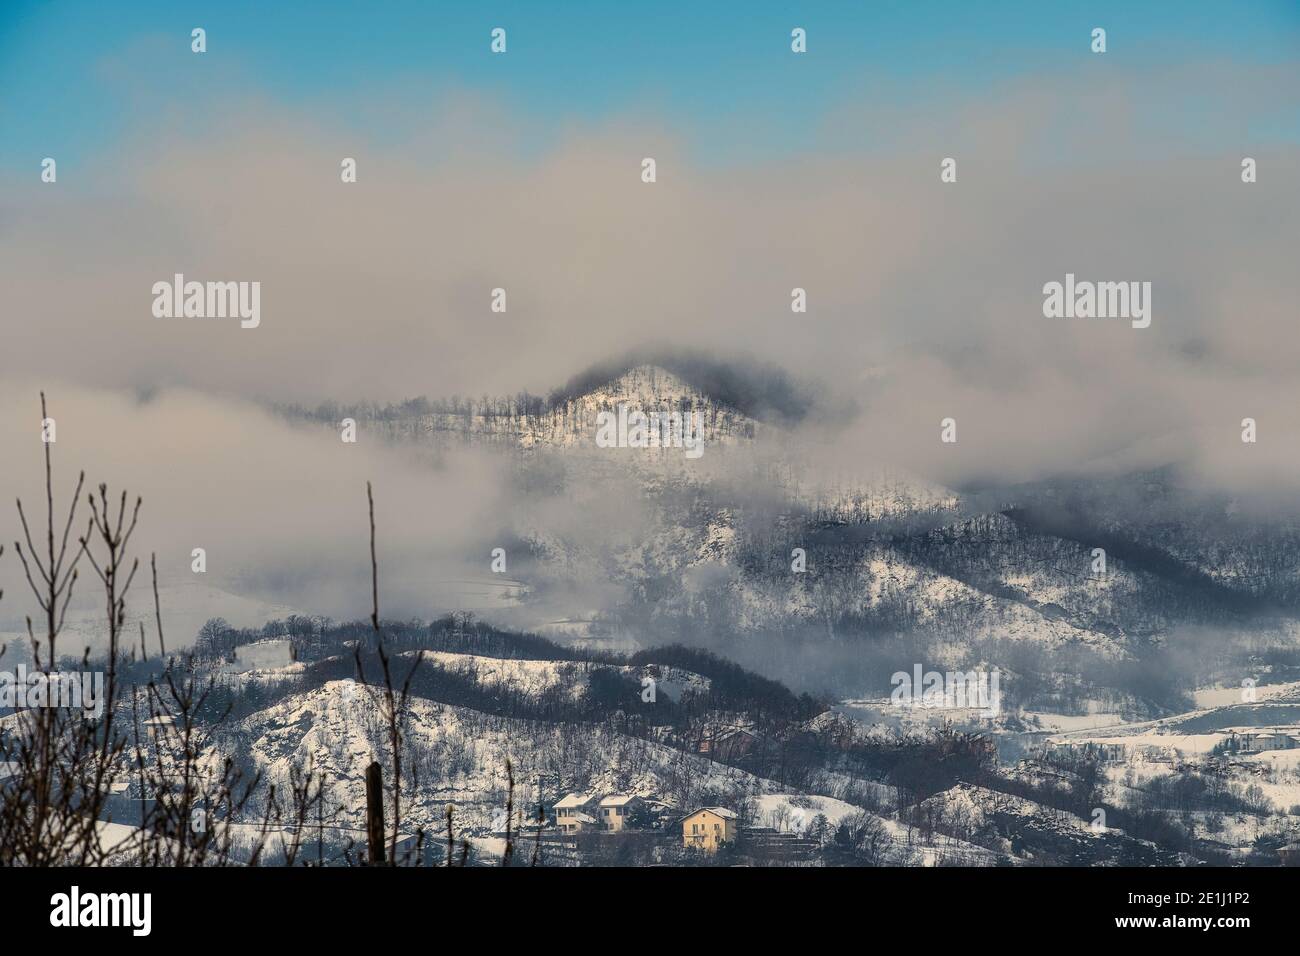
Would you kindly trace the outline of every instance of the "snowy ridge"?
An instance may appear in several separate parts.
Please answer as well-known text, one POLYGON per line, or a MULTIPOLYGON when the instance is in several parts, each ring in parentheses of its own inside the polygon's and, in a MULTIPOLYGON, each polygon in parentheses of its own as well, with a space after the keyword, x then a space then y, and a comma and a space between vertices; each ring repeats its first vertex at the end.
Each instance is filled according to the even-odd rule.
MULTIPOLYGON (((489 691, 496 690, 536 697, 560 689, 570 700, 579 701, 590 691, 591 674, 602 671, 620 674, 639 683, 646 678, 653 679, 657 690, 678 701, 684 694, 706 694, 712 684, 709 678, 682 669, 657 665, 613 665, 580 661, 522 660, 426 650, 422 652, 423 665, 470 677, 489 691)), ((403 657, 412 658, 416 652, 407 652, 403 657)))

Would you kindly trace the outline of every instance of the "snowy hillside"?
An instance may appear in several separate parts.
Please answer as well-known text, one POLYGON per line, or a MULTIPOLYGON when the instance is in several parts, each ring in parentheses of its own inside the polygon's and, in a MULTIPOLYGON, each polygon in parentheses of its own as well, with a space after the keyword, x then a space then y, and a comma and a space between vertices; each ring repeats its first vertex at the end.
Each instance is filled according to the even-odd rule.
MULTIPOLYGON (((735 800, 745 794, 774 791, 777 785, 740 771, 648 741, 622 735, 603 725, 542 724, 502 718, 415 698, 407 728, 409 776, 403 787, 411 826, 440 827, 447 803, 455 806, 462 827, 487 827, 505 804, 507 758, 511 761, 518 782, 517 805, 536 804, 538 781, 560 791, 605 791, 657 796, 681 807, 708 800, 735 800)), ((243 720, 240 728, 251 740, 251 753, 273 779, 286 780, 291 766, 311 765, 328 774, 345 819, 359 820, 365 804, 364 767, 386 748, 378 710, 369 690, 350 681, 338 681, 306 694, 297 695, 243 720)))

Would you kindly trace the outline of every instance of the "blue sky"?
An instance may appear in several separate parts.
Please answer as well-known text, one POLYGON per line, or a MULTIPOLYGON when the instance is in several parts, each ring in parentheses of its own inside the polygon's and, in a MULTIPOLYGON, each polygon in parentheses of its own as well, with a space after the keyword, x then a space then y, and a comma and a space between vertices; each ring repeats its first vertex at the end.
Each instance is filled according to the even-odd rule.
MULTIPOLYGON (((977 97, 1017 78, 1087 69, 1089 31, 1096 25, 1108 29, 1110 64, 1140 68, 1221 60, 1258 65, 1294 61, 1300 56, 1300 0, 1075 3, 1038 0, 989 4, 964 2, 674 3, 446 3, 421 0, 365 3, 217 2, 45 2, 0 0, 0 169, 31 169, 33 156, 56 155, 67 169, 113 147, 120 137, 166 113, 201 112, 216 93, 257 96, 305 115, 341 119, 380 136, 401 137, 402 110, 373 111, 374 95, 418 104, 464 90, 497 100, 541 129, 604 123, 627 115, 657 117, 690 145, 702 161, 728 161, 740 151, 780 152, 794 148, 847 101, 877 98, 898 105, 954 95, 977 97), (508 30, 509 53, 496 57, 488 51, 489 31, 498 25, 508 30), (208 29, 209 52, 201 57, 189 53, 189 31, 196 25, 208 29), (809 54, 795 57, 788 49, 793 26, 808 30, 809 54)), ((1274 130, 1292 138, 1298 119, 1278 117, 1274 130)))

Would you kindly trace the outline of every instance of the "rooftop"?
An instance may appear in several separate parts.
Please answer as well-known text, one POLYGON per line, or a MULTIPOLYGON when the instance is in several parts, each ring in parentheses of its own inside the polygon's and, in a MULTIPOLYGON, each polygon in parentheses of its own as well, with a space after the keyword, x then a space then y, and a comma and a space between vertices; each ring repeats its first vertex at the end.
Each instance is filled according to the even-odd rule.
POLYGON ((595 797, 592 795, 586 795, 575 793, 569 793, 554 804, 556 808, 574 808, 586 805, 595 797))
POLYGON ((603 807, 611 807, 624 806, 628 804, 632 801, 638 799, 635 795, 612 794, 601 799, 599 805, 603 807))
POLYGON ((708 812, 725 819, 737 819, 738 815, 733 811, 729 809, 721 807, 703 807, 691 812, 687 817, 693 816, 703 812, 708 812))

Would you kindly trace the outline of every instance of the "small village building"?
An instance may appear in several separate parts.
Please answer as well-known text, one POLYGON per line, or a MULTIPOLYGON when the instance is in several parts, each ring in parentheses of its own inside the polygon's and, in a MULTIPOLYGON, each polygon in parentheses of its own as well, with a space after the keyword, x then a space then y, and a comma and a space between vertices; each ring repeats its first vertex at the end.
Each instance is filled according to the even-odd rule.
POLYGON ((670 827, 677 817, 678 809, 675 805, 653 798, 645 798, 644 801, 652 828, 659 829, 670 827))
POLYGON ((556 827, 563 833, 574 833, 597 828, 598 824, 597 815, 600 803, 598 796, 573 793, 569 793, 555 804, 556 827))
POLYGON ((628 818, 632 811, 644 807, 644 801, 639 797, 630 795, 612 794, 600 800, 597 807, 597 819, 601 830, 609 832, 618 832, 623 830, 627 825, 628 818))
POLYGON ((728 727, 703 737, 699 740, 697 752, 719 761, 726 761, 736 759, 750 753, 759 741, 756 735, 746 729, 737 727, 728 727))
POLYGON ((737 833, 738 816, 734 811, 721 807, 707 807, 696 810, 682 819, 683 837, 683 845, 688 848, 697 848, 709 853, 716 852, 722 845, 734 843, 737 833))

